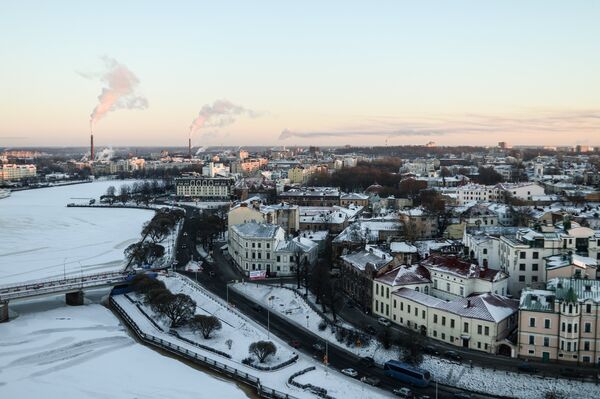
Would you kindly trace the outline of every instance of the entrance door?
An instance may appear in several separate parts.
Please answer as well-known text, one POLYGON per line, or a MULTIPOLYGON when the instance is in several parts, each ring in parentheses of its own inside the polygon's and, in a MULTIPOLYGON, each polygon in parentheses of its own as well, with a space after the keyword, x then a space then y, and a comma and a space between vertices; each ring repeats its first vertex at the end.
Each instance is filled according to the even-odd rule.
POLYGON ((468 348, 469 346, 469 340, 470 339, 466 338, 461 339, 463 340, 462 345, 464 348, 468 348))
POLYGON ((542 359, 545 363, 546 362, 550 360, 550 356, 549 352, 543 352, 542 355, 542 359))

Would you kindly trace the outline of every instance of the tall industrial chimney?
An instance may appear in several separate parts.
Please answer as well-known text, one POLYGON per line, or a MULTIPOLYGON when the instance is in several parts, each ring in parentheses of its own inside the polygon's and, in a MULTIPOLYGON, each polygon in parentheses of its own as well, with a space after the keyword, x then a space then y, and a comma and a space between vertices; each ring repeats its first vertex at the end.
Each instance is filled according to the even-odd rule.
POLYGON ((90 141, 90 161, 94 161, 95 157, 94 156, 94 139, 93 132, 91 132, 90 141))
POLYGON ((188 154, 190 159, 192 159, 192 153, 191 138, 189 138, 188 141, 188 154))

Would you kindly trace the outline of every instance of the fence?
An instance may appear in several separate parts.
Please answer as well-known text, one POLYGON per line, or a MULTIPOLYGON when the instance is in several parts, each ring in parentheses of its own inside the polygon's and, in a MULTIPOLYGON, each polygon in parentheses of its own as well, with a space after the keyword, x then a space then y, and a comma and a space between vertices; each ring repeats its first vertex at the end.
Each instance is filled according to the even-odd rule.
POLYGON ((216 361, 165 340, 146 333, 141 330, 137 324, 111 296, 110 301, 111 305, 123 319, 133 331, 139 339, 145 343, 155 346, 196 363, 207 367, 217 372, 227 375, 236 380, 256 388, 259 395, 264 398, 281 399, 298 399, 298 398, 277 390, 262 385, 259 378, 222 363, 216 361))

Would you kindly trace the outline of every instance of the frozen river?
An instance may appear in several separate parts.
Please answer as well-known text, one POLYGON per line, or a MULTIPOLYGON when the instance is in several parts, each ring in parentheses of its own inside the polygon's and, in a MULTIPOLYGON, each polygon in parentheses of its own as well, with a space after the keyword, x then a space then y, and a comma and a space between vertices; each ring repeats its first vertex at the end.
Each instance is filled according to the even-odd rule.
POLYGON ((15 192, 9 197, 0 200, 0 285, 62 276, 68 274, 92 273, 119 269, 124 261, 123 250, 130 244, 139 239, 142 225, 154 215, 152 211, 133 209, 113 209, 67 208, 66 204, 70 202, 81 202, 88 198, 96 198, 105 193, 107 188, 112 185, 118 189, 122 184, 131 184, 133 181, 100 181, 91 183, 15 192))

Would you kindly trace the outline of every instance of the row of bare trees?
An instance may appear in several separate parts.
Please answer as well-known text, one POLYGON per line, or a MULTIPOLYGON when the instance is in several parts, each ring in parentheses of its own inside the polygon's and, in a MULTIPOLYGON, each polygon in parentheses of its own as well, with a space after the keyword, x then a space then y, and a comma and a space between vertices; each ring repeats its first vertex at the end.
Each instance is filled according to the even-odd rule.
POLYGON ((105 194, 100 197, 101 202, 106 202, 112 205, 117 202, 120 202, 124 204, 130 201, 134 201, 138 205, 141 203, 148 205, 152 197, 162 195, 166 193, 168 187, 167 183, 156 180, 135 182, 130 185, 126 184, 121 185, 118 192, 114 186, 109 186, 105 194))

